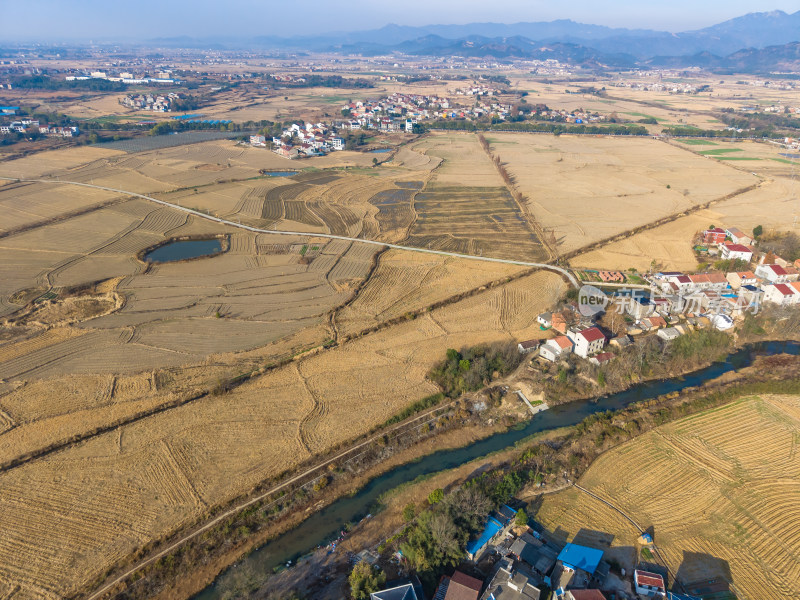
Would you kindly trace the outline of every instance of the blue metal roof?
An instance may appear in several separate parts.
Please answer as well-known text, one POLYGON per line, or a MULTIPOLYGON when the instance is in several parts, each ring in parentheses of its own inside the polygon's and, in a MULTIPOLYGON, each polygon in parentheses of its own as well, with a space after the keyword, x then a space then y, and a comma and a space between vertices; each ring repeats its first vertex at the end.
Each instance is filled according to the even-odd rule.
POLYGON ((466 549, 468 553, 473 555, 487 544, 502 528, 502 524, 496 519, 492 517, 488 517, 486 526, 480 537, 475 540, 468 542, 466 549))
POLYGON ((558 556, 558 560, 567 566, 573 569, 581 569, 593 575, 603 557, 603 551, 596 549, 568 543, 558 556))

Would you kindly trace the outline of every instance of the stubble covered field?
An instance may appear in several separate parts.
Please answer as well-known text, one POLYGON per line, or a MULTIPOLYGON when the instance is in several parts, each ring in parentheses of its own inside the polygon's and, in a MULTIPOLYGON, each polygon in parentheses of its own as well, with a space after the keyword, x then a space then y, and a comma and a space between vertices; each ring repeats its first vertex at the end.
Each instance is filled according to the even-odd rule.
MULTIPOLYGON (((549 306, 563 292, 564 284, 556 275, 540 271, 498 289, 493 289, 329 351, 311 356, 257 378, 222 396, 211 396, 143 420, 0 475, 0 485, 4 490, 0 524, 5 534, 0 544, 0 576, 22 586, 20 598, 53 598, 70 593, 139 546, 170 531, 206 508, 241 494, 260 481, 379 424, 416 399, 437 391, 424 375, 448 348, 536 335, 535 314, 549 306)), ((21 419, 60 419, 67 406, 72 379, 57 383, 65 393, 65 408, 46 410, 32 406, 25 413, 24 387, 0 400, 8 413, 21 419)), ((105 408, 113 399, 106 394, 110 381, 101 378, 86 388, 96 390, 91 399, 71 401, 82 403, 84 411, 105 408)), ((143 379, 130 381, 141 388, 138 403, 152 401, 153 389, 143 379)), ((123 396, 120 405, 133 401, 123 396)))
MULTIPOLYGON (((800 536, 795 525, 800 514, 800 454, 797 450, 800 428, 800 398, 793 396, 745 397, 733 404, 665 425, 601 456, 580 480, 580 484, 626 512, 644 528, 653 527, 656 546, 664 553, 671 569, 686 583, 718 576, 728 577, 745 598, 773 597, 798 598, 796 582, 800 579, 800 536)), ((632 545, 638 534, 621 516, 585 494, 573 489, 545 496, 536 517, 545 527, 559 527, 570 535, 577 533, 568 524, 577 523, 584 528, 614 535, 614 545, 632 545)))
POLYGON ((487 139, 515 179, 518 188, 526 197, 533 216, 545 227, 553 228, 561 252, 567 252, 734 192, 758 182, 758 177, 652 139, 576 136, 558 136, 492 133, 487 139))

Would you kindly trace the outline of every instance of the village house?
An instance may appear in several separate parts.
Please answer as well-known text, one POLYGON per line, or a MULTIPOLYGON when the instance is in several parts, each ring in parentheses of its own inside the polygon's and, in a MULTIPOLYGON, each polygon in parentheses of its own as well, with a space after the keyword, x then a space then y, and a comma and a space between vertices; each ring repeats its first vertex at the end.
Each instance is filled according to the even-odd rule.
POLYGON ((609 341, 609 345, 617 347, 621 349, 628 347, 634 343, 631 337, 626 334, 619 335, 621 336, 613 338, 609 341))
POLYGON ((664 580, 661 575, 637 569, 634 572, 634 585, 636 593, 641 596, 654 597, 666 597, 666 590, 664 580))
POLYGON ((718 227, 714 227, 716 228, 709 229, 703 232, 702 237, 703 242, 707 244, 716 245, 720 244, 724 242, 726 237, 726 231, 718 227))
POLYGON ((605 335, 596 327, 592 327, 579 331, 570 330, 567 335, 574 344, 573 352, 577 355, 583 358, 587 358, 591 355, 598 353, 604 347, 606 340, 605 335))
POLYGON ((542 327, 546 328, 550 328, 552 325, 552 312, 546 312, 538 315, 537 317, 537 321, 542 327))
POLYGON ((533 582, 538 580, 530 571, 519 564, 515 566, 512 560, 506 557, 501 560, 499 567, 483 594, 481 600, 540 600, 540 590, 533 582))
POLYGON ((413 578, 408 578, 387 582, 386 586, 383 590, 376 592, 370 593, 370 600, 423 600, 425 597, 420 581, 415 575, 413 578))
POLYGON ((526 340, 518 343, 518 351, 522 354, 528 354, 534 352, 538 348, 540 344, 540 340, 526 340))
POLYGON ((743 233, 742 231, 735 227, 731 227, 726 229, 727 238, 728 236, 734 244, 739 244, 749 246, 755 242, 754 238, 743 233))
POLYGON ((601 563, 604 552, 601 550, 579 545, 569 542, 559 553, 555 567, 549 576, 545 578, 545 583, 557 593, 554 597, 563 597, 564 591, 575 588, 583 589, 588 587, 590 583, 602 584, 608 574, 610 566, 606 563, 601 563), (560 595, 557 590, 561 590, 560 595))
POLYGON ((256 147, 266 147, 266 140, 265 136, 261 135, 251 135, 249 139, 250 141, 250 145, 256 147))
POLYGON ((492 514, 487 516, 486 524, 481 534, 475 539, 469 541, 466 546, 466 555, 469 560, 477 562, 493 540, 505 536, 513 524, 517 511, 504 504, 496 511, 492 514))
POLYGON ((754 272, 755 276, 772 284, 787 283, 790 279, 790 275, 783 266, 775 264, 762 264, 757 266, 754 272))
POLYGON ((752 249, 745 245, 733 243, 726 243, 721 246, 721 257, 725 260, 743 260, 749 263, 752 259, 753 253, 752 249))
POLYGON ((681 331, 675 327, 667 327, 669 328, 660 329, 656 335, 660 338, 666 341, 670 341, 680 337, 681 331))
POLYGON ((776 304, 780 306, 785 306, 797 303, 800 298, 800 292, 793 287, 784 283, 776 283, 763 286, 764 293, 763 300, 766 302, 776 304))
POLYGON ((566 315, 562 311, 557 313, 552 313, 551 318, 551 328, 559 333, 566 334, 568 326, 566 315))
POLYGON ((483 585, 482 581, 456 570, 451 577, 443 576, 442 577, 434 598, 441 600, 478 600, 483 585))
POLYGON ((589 362, 597 366, 601 366, 611 361, 614 357, 613 353, 607 352, 601 352, 589 358, 589 362))
POLYGON ((663 317, 655 315, 643 318, 639 323, 639 326, 645 331, 651 331, 666 327, 667 323, 663 317))
POLYGON ((551 362, 555 362, 560 359, 563 354, 567 354, 572 351, 573 343, 568 337, 562 335, 549 340, 540 346, 539 351, 539 356, 542 358, 551 362))
POLYGON ((754 285, 758 284, 758 279, 752 271, 746 271, 742 272, 731 272, 726 274, 726 279, 733 290, 738 290, 741 286, 754 285))

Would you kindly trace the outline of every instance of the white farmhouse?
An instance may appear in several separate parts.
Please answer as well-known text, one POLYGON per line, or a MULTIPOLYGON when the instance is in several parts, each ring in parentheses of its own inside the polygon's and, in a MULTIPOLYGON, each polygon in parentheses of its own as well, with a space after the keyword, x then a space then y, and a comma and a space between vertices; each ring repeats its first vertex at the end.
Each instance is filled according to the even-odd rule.
POLYGON ((573 344, 571 340, 565 336, 562 335, 548 340, 540 347, 539 352, 540 357, 551 362, 555 362, 564 354, 570 353, 572 350, 573 344))
POLYGON ((605 335, 596 327, 592 327, 577 332, 571 331, 567 333, 574 344, 574 353, 584 358, 597 353, 604 347, 606 340, 605 335))
POLYGON ((721 246, 721 255, 724 260, 743 260, 750 263, 753 254, 752 249, 745 245, 733 243, 729 244, 726 243, 721 246))

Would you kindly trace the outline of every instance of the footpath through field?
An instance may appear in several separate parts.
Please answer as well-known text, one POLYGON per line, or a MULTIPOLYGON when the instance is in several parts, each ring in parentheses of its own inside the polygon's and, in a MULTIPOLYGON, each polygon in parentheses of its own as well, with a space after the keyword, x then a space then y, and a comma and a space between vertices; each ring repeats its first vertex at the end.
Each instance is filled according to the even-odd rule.
POLYGON ((56 179, 25 179, 5 177, 0 177, 0 180, 24 182, 50 183, 59 185, 64 184, 72 185, 119 193, 146 200, 208 220, 229 226, 254 232, 280 235, 303 236, 342 240, 357 243, 369 244, 394 249, 446 256, 450 257, 546 269, 556 272, 565 277, 575 288, 579 288, 580 284, 576 278, 568 269, 553 264, 521 261, 463 254, 395 244, 360 238, 355 238, 323 233, 264 229, 249 226, 216 217, 172 203, 134 192, 80 182, 75 182, 56 179))

